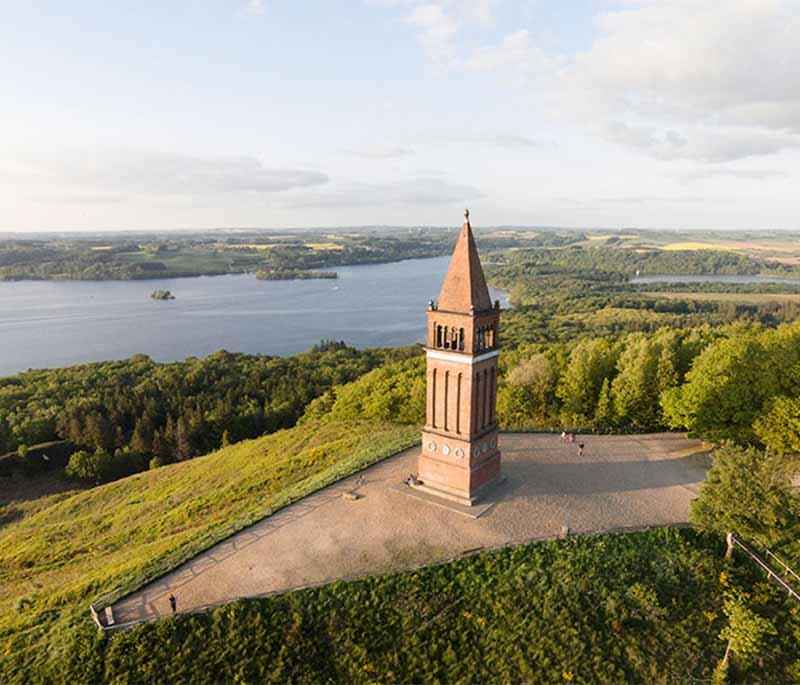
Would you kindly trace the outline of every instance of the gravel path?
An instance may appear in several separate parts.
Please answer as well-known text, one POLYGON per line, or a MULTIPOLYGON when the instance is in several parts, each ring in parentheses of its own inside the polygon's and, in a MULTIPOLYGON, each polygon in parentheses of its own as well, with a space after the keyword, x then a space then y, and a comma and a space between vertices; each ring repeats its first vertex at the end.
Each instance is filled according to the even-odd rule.
POLYGON ((114 607, 116 623, 153 619, 169 613, 168 595, 174 593, 180 611, 190 611, 242 597, 250 597, 338 578, 384 572, 455 556, 468 549, 557 535, 565 524, 575 533, 609 529, 686 522, 689 504, 705 475, 707 459, 699 442, 673 434, 587 437, 585 454, 579 458, 577 444, 561 444, 557 436, 546 434, 502 434, 500 443, 507 482, 498 492, 496 506, 478 520, 426 503, 392 488, 414 470, 418 448, 408 450, 363 471, 366 483, 356 489, 361 498, 352 502, 341 496, 356 487, 356 478, 337 483, 290 506, 209 549, 161 579, 120 600, 114 607))

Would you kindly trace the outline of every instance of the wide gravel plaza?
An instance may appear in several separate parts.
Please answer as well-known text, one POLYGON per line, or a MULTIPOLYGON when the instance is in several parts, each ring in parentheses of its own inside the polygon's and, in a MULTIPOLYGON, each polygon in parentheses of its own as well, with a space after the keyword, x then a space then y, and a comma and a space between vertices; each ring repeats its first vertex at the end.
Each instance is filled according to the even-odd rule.
POLYGON ((705 475, 707 460, 700 442, 673 433, 629 436, 589 436, 564 445, 555 434, 502 434, 500 443, 507 482, 497 490, 495 506, 477 519, 431 504, 396 489, 410 472, 416 472, 417 448, 400 453, 362 472, 366 482, 356 488, 356 477, 342 481, 296 503, 211 548, 159 580, 116 603, 114 611, 116 623, 155 618, 170 613, 168 594, 176 595, 179 611, 189 611, 243 597, 250 597, 338 578, 383 572, 456 556, 467 550, 558 535, 566 525, 573 533, 686 522, 689 504, 705 475), (342 494, 356 489, 358 500, 345 499, 342 494), (579 456, 577 443, 582 439, 586 445, 584 456, 579 456))

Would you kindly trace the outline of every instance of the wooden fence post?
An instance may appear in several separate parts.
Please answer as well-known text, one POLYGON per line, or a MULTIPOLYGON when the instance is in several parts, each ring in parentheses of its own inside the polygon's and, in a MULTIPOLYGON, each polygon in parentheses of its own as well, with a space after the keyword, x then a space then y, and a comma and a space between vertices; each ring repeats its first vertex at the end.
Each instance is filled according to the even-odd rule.
POLYGON ((724 558, 726 560, 730 560, 732 557, 734 545, 733 538, 733 533, 729 532, 726 537, 727 545, 727 549, 724 558))

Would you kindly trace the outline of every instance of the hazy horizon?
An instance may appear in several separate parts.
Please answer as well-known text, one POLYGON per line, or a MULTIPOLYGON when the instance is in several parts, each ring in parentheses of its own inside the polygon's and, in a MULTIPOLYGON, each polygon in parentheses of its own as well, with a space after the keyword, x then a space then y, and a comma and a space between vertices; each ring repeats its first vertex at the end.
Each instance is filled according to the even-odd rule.
MULTIPOLYGON (((339 225, 335 226, 230 227, 167 228, 163 229, 130 228, 66 229, 45 229, 33 231, 8 231, 0 230, 0 239, 20 239, 25 240, 64 236, 69 238, 109 236, 114 237, 148 235, 166 235, 182 236, 215 233, 225 234, 318 233, 342 231, 360 232, 405 231, 423 230, 428 231, 449 231, 455 233, 460 225, 390 225, 367 224, 358 226, 339 225)), ((477 226, 473 224, 473 229, 477 234, 499 230, 560 232, 610 232, 617 234, 628 232, 692 234, 706 232, 739 234, 800 233, 800 229, 770 227, 733 229, 723 228, 642 227, 632 226, 621 227, 607 226, 579 226, 495 225, 477 226)))

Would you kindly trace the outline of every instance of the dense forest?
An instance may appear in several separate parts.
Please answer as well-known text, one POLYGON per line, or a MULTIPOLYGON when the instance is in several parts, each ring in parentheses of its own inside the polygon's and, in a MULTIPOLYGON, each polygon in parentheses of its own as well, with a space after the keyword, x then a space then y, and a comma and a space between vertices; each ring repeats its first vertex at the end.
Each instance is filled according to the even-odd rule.
MULTIPOLYGON (((503 428, 515 430, 577 430, 595 432, 643 432, 672 429, 684 430, 715 443, 733 441, 740 444, 766 446, 775 453, 788 454, 800 450, 800 322, 773 328, 742 322, 725 327, 684 329, 662 328, 651 334, 633 333, 617 336, 586 337, 566 343, 524 345, 502 354, 497 416, 503 428)), ((424 357, 415 357, 377 368, 349 384, 332 386, 309 404, 301 420, 346 420, 364 418, 420 425, 424 419, 425 400, 424 357)))
POLYGON ((292 426, 301 415, 308 403, 334 385, 349 382, 388 360, 399 359, 417 353, 415 348, 358 351, 341 343, 328 342, 302 354, 284 358, 219 352, 204 358, 161 365, 142 355, 123 361, 98 363, 53 370, 32 371, 0 379, 0 453, 59 439, 68 441, 83 451, 73 458, 73 475, 104 481, 144 469, 155 458, 154 466, 206 454, 217 447, 292 426))
MULTIPOLYGON (((800 372, 800 322, 771 329, 760 325, 741 323, 722 328, 660 329, 652 334, 633 333, 618 337, 587 338, 564 344, 527 345, 505 353, 502 359, 498 409, 499 422, 508 429, 529 429, 643 432, 662 429, 683 429, 715 442, 731 440, 745 444, 762 444, 779 453, 800 452, 800 419, 793 417, 800 407, 800 386, 794 376, 800 372)), ((425 400, 424 359, 419 357, 378 368, 346 386, 335 386, 310 403, 302 420, 314 419, 337 420, 363 417, 414 424, 423 421, 425 400)))

